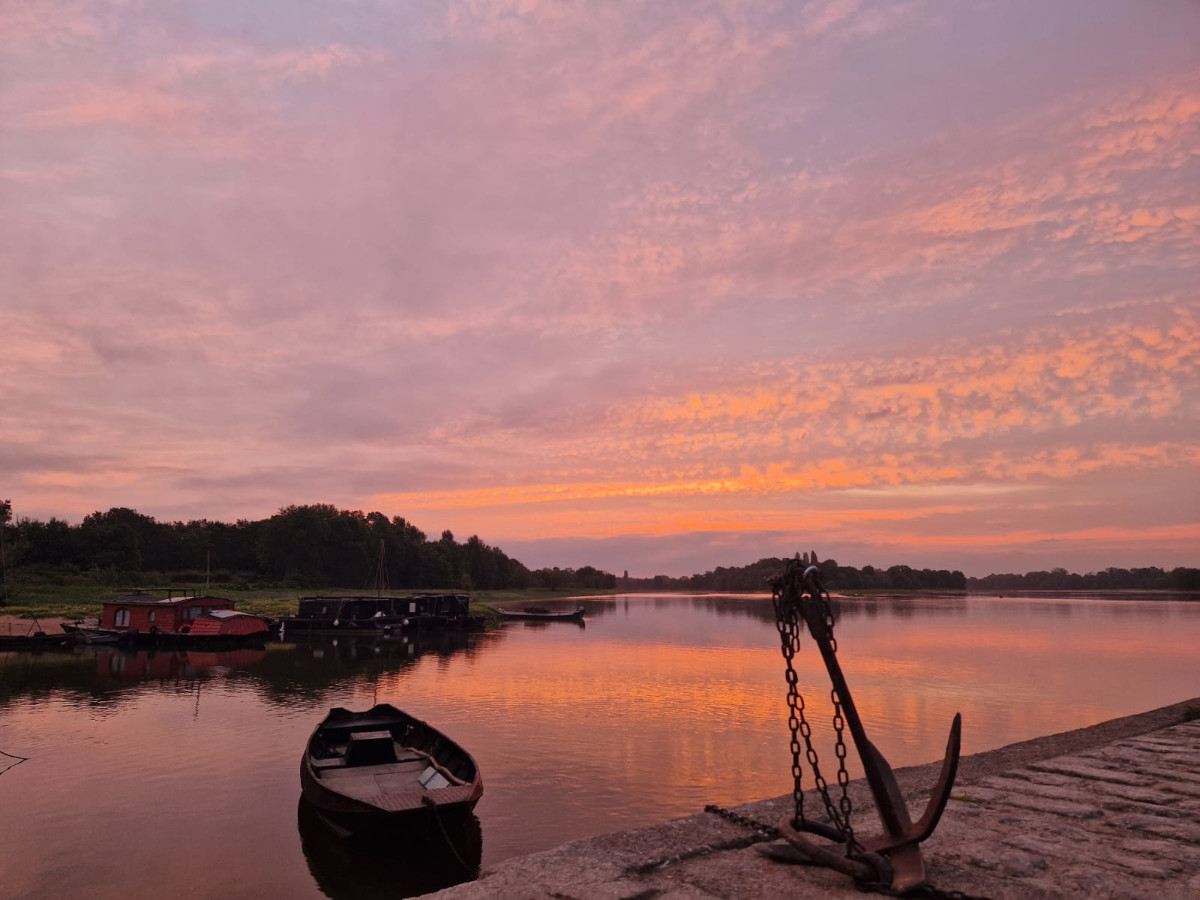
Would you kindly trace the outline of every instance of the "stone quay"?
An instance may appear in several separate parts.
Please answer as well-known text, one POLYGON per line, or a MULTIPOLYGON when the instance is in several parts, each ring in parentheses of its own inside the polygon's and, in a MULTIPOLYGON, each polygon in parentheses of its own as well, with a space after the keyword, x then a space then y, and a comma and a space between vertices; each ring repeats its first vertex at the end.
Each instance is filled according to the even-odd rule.
MULTIPOLYGON (((962 758, 946 812, 932 837, 921 845, 929 883, 940 892, 994 900, 1152 898, 1200 900, 1200 703, 1199 699, 962 758)), ((477 880, 429 895, 444 900, 489 898, 583 900, 689 900, 791 897, 850 898, 864 897, 848 876, 828 869, 779 863, 759 853, 763 839, 745 826, 707 811, 683 819, 572 842, 551 850, 501 862, 483 871, 477 880)), ((913 811, 922 809, 940 763, 896 770, 897 779, 913 811)), ((793 798, 787 796, 738 806, 733 812, 758 822, 777 825, 789 815, 793 798)), ((868 789, 860 779, 850 785, 856 833, 867 835, 880 830, 868 789)), ((822 808, 816 796, 806 799, 806 809, 822 808)))

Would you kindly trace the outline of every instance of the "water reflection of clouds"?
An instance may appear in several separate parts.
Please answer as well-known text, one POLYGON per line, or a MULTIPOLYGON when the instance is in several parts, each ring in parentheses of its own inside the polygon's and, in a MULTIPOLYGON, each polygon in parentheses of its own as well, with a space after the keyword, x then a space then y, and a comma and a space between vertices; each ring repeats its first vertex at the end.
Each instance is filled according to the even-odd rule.
MULTIPOLYGON (((266 646, 263 658, 249 667, 215 666, 202 677, 128 682, 99 674, 94 657, 6 660, 0 671, 4 749, 34 758, 15 778, 0 780, 3 802, 30 803, 60 768, 69 770, 18 835, 13 823, 0 821, 0 872, 7 889, 46 894, 53 863, 47 850, 58 836, 83 840, 56 797, 86 796, 89 809, 114 808, 112 824, 129 840, 154 848, 166 806, 188 809, 189 820, 222 821, 226 829, 217 844, 198 848, 178 877, 199 878, 226 853, 236 854, 249 835, 290 867, 284 878, 291 896, 314 895, 296 837, 296 765, 307 734, 331 704, 365 709, 376 699, 394 703, 436 724, 477 755, 487 788, 477 811, 485 826, 484 864, 579 837, 695 812, 710 802, 731 804, 791 790, 784 667, 767 595, 730 596, 588 599, 589 627, 504 628, 470 635, 428 635, 416 642, 346 639, 266 646), (5 869, 4 852, 43 874, 26 877, 5 869)), ((969 753, 1177 701, 1195 692, 1194 649, 1200 639, 1200 605, 1082 601, 1065 618, 1054 611, 1061 599, 959 597, 853 598, 838 602, 839 657, 870 736, 895 767, 940 759, 953 713, 964 713, 964 751, 969 753)), ((818 752, 826 767, 834 766, 828 675, 810 638, 804 637, 796 662, 818 752)), ((112 877, 107 860, 86 854, 78 872, 56 888, 85 891, 84 881, 112 877)), ((851 776, 860 771, 852 751, 851 776)))

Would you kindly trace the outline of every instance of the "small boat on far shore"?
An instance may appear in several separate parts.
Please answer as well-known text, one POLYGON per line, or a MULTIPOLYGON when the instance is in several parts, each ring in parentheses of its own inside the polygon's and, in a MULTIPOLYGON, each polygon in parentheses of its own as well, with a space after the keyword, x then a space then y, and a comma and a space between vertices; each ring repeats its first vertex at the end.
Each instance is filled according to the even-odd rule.
POLYGON ((60 626, 68 639, 83 644, 107 644, 111 645, 128 643, 132 643, 135 636, 134 632, 123 631, 95 626, 86 626, 79 622, 72 624, 64 623, 60 626))
POLYGON ((467 751, 432 726, 388 704, 379 704, 362 713, 334 707, 314 730, 301 759, 301 784, 304 798, 333 825, 351 834, 435 814, 440 818, 471 813, 484 789, 477 763, 467 751))
POLYGON ((552 610, 542 607, 530 606, 519 610, 500 609, 496 610, 502 618, 509 619, 539 621, 568 621, 582 624, 585 610, 582 606, 572 610, 552 610))
POLYGON ((66 634, 55 634, 38 631, 22 635, 0 634, 0 650, 6 651, 11 650, 38 651, 62 646, 70 641, 70 636, 66 634))

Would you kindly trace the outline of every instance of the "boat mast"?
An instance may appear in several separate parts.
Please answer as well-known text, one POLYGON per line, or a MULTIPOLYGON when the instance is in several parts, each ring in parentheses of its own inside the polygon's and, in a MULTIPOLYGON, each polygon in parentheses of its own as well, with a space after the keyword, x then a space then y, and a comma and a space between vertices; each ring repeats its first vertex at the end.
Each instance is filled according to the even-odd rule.
POLYGON ((0 502, 0 606, 8 605, 7 575, 4 542, 4 536, 10 516, 11 501, 5 500, 0 502))
POLYGON ((384 594, 389 591, 385 543, 384 539, 379 539, 379 550, 373 579, 377 597, 382 598, 384 594))

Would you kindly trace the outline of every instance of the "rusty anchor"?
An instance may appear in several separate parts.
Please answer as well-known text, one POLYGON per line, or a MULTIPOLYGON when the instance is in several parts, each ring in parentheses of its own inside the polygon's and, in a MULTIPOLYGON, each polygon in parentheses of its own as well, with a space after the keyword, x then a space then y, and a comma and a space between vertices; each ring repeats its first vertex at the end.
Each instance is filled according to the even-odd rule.
POLYGON ((777 620, 788 670, 796 812, 777 828, 786 843, 763 848, 765 855, 788 862, 823 865, 850 875, 859 883, 883 885, 900 894, 926 883, 925 865, 918 845, 932 834, 947 804, 957 770, 961 743, 961 714, 955 715, 948 738, 945 756, 929 802, 919 820, 913 822, 891 766, 868 737, 837 658, 829 596, 822 586, 815 555, 811 565, 806 558, 790 560, 784 574, 773 582, 777 620), (800 620, 807 626, 831 679, 839 764, 838 781, 842 789, 841 804, 835 804, 821 775, 792 661, 798 642, 800 620), (883 834, 860 840, 854 836, 844 763, 843 725, 848 727, 883 827, 883 834), (800 757, 802 737, 820 794, 833 825, 804 817, 800 757), (815 843, 808 835, 816 835, 834 843, 830 846, 815 843))

